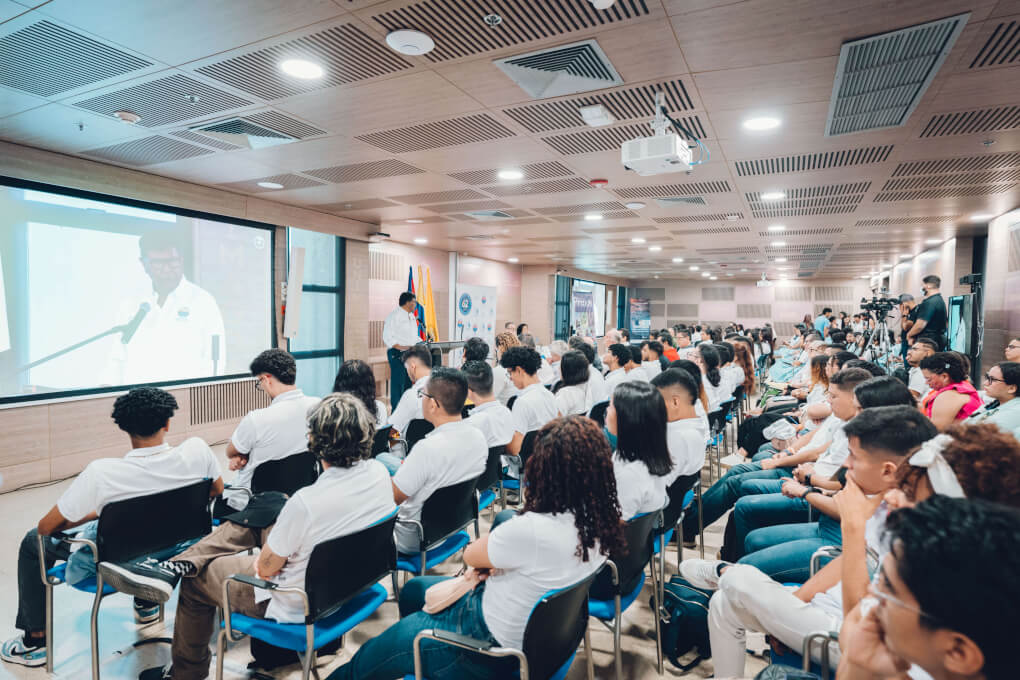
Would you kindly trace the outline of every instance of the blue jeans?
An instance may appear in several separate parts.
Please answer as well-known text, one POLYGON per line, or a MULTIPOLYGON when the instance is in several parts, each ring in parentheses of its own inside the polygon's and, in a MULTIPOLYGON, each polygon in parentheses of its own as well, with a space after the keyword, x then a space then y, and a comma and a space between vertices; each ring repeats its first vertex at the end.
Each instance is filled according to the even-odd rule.
MULTIPOLYGON (((790 473, 786 468, 776 468, 769 470, 762 470, 759 462, 739 464, 733 467, 708 490, 704 494, 702 499, 703 517, 703 525, 707 527, 718 519, 740 499, 740 486, 742 482, 757 479, 776 480, 790 473)), ((685 540, 692 540, 697 533, 698 521, 698 513, 696 503, 686 515, 683 522, 683 534, 685 540)))
POLYGON ((738 563, 753 565, 777 581, 805 583, 810 576, 810 558, 818 548, 829 545, 841 546, 841 534, 839 522, 822 514, 818 523, 791 524, 762 528, 751 532, 744 543, 747 553, 738 563))
POLYGON ((787 498, 781 494, 781 482, 777 480, 749 480, 741 485, 742 496, 734 506, 735 547, 744 554, 752 552, 746 548, 746 540, 749 534, 759 528, 803 522, 808 519, 808 505, 804 500, 787 498))
MULTIPOLYGON (((413 639, 421 630, 434 628, 453 632, 497 644, 486 626, 482 612, 483 583, 446 610, 433 615, 426 614, 420 610, 424 603, 424 594, 428 587, 449 577, 425 576, 411 579, 401 591, 399 605, 402 618, 381 634, 367 641, 348 663, 333 672, 327 680, 357 679, 362 680, 392 680, 414 674, 413 639)), ((420 647, 425 676, 432 680, 452 680, 464 678, 481 680, 514 673, 517 668, 517 660, 510 658, 491 658, 430 640, 423 640, 420 647)))

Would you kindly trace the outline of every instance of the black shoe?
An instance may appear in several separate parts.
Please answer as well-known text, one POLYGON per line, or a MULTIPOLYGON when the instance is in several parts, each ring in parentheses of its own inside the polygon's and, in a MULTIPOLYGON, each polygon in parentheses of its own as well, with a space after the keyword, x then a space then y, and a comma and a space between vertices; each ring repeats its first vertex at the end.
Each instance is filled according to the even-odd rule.
POLYGON ((172 666, 168 663, 166 666, 149 668, 142 671, 137 678, 140 680, 168 680, 171 678, 172 666))
POLYGON ((180 580, 181 575, 177 569, 169 568, 166 562, 161 562, 152 558, 145 558, 136 562, 114 563, 104 563, 100 565, 104 581, 120 592, 130 594, 140 599, 156 603, 163 603, 169 600, 174 588, 180 580))

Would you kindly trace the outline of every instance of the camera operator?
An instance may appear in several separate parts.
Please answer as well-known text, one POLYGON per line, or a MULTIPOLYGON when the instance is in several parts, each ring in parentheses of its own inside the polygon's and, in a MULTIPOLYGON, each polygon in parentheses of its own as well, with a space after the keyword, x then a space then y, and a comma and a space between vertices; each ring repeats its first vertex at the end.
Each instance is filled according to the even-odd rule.
POLYGON ((946 304, 939 291, 941 280, 939 276, 929 275, 922 279, 922 290, 925 299, 917 306, 916 318, 907 335, 907 341, 912 344, 915 339, 921 337, 927 337, 937 342, 941 352, 946 346, 946 335, 948 318, 946 304))
POLYGON ((900 353, 904 360, 911 344, 908 340, 908 333, 917 318, 918 308, 915 297, 908 293, 904 293, 899 296, 900 304, 900 319, 901 331, 900 335, 901 347, 900 353))

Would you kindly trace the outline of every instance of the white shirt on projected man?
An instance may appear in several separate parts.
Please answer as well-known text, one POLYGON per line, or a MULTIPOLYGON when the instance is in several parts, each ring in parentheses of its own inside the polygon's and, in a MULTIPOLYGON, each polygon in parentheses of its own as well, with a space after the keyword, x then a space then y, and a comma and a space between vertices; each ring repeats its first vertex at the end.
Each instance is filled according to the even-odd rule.
POLYGON ((128 300, 120 306, 117 318, 123 324, 130 323, 144 303, 150 307, 128 344, 121 343, 121 335, 115 335, 102 383, 111 385, 136 384, 167 380, 204 377, 225 374, 226 359, 224 325, 217 303, 211 294, 183 277, 176 288, 168 294, 162 306, 158 305, 156 293, 128 300), (213 337, 218 337, 218 351, 214 362, 213 337))

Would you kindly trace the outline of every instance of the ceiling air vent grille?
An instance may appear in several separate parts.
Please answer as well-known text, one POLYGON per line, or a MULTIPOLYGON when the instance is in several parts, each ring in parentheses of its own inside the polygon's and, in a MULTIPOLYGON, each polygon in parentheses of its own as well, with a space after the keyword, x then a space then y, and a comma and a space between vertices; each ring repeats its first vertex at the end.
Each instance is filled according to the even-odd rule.
POLYGON ((718 248, 696 249, 698 253, 706 255, 728 255, 751 254, 758 254, 760 250, 756 247, 739 247, 735 248, 718 248))
POLYGON ((1020 152, 1015 152, 947 159, 907 162, 898 164, 891 176, 896 177, 914 175, 921 175, 994 169, 1020 166, 1020 152))
POLYGON ((504 113, 533 133, 585 126, 579 112, 580 107, 602 104, 618 120, 630 120, 651 117, 656 93, 661 91, 665 96, 667 109, 672 112, 693 110, 694 105, 682 81, 676 80, 630 87, 593 95, 504 109, 504 113))
MULTIPOLYGON (((525 165, 520 168, 526 180, 549 179, 573 174, 573 171, 559 162, 550 161, 525 165)), ((480 170, 468 171, 448 174, 448 176, 468 184, 475 185, 492 184, 500 181, 498 175, 499 169, 480 170)))
POLYGON ((517 196, 587 190, 591 188, 588 182, 576 177, 521 184, 498 185, 484 188, 483 190, 496 196, 517 196))
POLYGON ((81 152, 85 156, 138 167, 210 154, 212 150, 165 137, 159 136, 152 136, 128 142, 81 152))
POLYGON ((874 202, 904 201, 915 200, 924 200, 978 196, 996 194, 1006 192, 1013 188, 1016 184, 996 184, 988 185, 965 187, 893 192, 883 192, 875 195, 874 202))
MULTIPOLYGON (((825 235, 831 235, 840 234, 844 231, 842 227, 824 227, 820 228, 816 228, 796 229, 783 231, 781 235, 783 237, 810 236, 825 235)), ((765 231, 763 232, 758 232, 760 237, 767 238, 774 238, 778 234, 771 232, 765 231)))
POLYGON ((845 150, 743 161, 735 162, 738 176, 757 176, 803 172, 884 162, 893 149, 893 145, 886 145, 845 150))
POLYGON ((948 223, 953 221, 958 215, 945 215, 941 216, 926 216, 908 217, 878 218, 858 220, 854 226, 882 226, 910 224, 948 223))
MULTIPOLYGON (((631 211, 625 211, 611 212, 606 212, 602 213, 602 220, 624 219, 631 218, 638 218, 637 214, 631 211)), ((574 214, 573 216, 558 216, 553 218, 555 221, 564 223, 579 222, 583 220, 583 218, 574 214)), ((645 227, 646 230, 651 228, 649 227, 645 227)))
POLYGON ((826 125, 826 137, 903 125, 914 110, 952 48, 970 16, 969 12, 939 20, 844 43, 841 48, 826 125))
POLYGON ((457 190, 423 193, 387 197, 391 200, 416 205, 431 203, 441 203, 453 201, 462 201, 476 199, 483 199, 488 198, 486 195, 470 189, 457 190))
MULTIPOLYGON (((616 127, 606 127, 539 138, 562 155, 569 155, 609 151, 618 151, 623 142, 640 137, 647 137, 653 133, 647 125, 630 124, 616 127)), ((702 139, 707 137, 698 115, 678 118, 682 125, 702 139)))
POLYGON ((196 72, 266 100, 273 100, 384 75, 411 68, 411 64, 354 25, 333 26, 321 32, 297 38, 197 68, 196 72), (322 65, 325 73, 320 79, 302 80, 288 77, 278 68, 281 61, 296 58, 309 60, 322 65))
POLYGON ((9 87, 45 97, 49 97, 81 87, 152 66, 151 63, 45 20, 34 23, 0 38, 0 84, 9 87))
MULTIPOLYGON (((734 226, 731 227, 701 228, 697 229, 677 230, 671 231, 672 234, 680 236, 707 235, 712 235, 732 233, 749 233, 750 229, 746 226, 734 226)), ((658 221, 666 218, 657 218, 656 221, 658 221)))
POLYGON ((304 174, 312 176, 328 182, 339 184, 381 178, 423 173, 424 171, 396 159, 388 159, 386 160, 368 162, 301 171, 304 174))
POLYGON ((428 210, 442 214, 455 213, 469 213, 480 210, 505 210, 513 208, 510 205, 500 201, 492 200, 482 200, 478 201, 470 201, 421 206, 423 209, 428 210))
POLYGON ((141 116, 138 126, 155 127, 217 114, 233 109, 250 105, 252 102, 180 74, 176 74, 113 91, 74 103, 75 106, 111 117, 115 111, 125 110, 141 116))
POLYGON ((946 175, 922 176, 888 180, 883 187, 882 191, 954 186, 991 183, 1010 182, 1020 180, 1020 167, 1018 168, 981 172, 952 174, 946 175))
POLYGON ((221 150, 234 150, 242 148, 242 146, 196 133, 189 130, 185 130, 171 133, 171 136, 186 140, 192 142, 201 144, 221 150))
POLYGON ((706 202, 704 198, 700 196, 683 196, 677 197, 656 198, 655 201, 657 205, 664 208, 668 208, 680 205, 706 205, 706 202))
POLYGON ((487 114, 477 114, 468 116, 356 136, 359 140, 393 153, 403 153, 433 149, 511 137, 516 135, 487 114))
POLYGON ((750 205, 753 217, 782 217, 808 215, 826 215, 851 213, 856 210, 865 193, 870 187, 870 182, 861 182, 848 184, 819 186, 794 189, 785 191, 786 196, 783 200, 769 201, 762 200, 760 192, 745 193, 745 197, 750 205))
POLYGON ((997 24, 977 55, 973 59, 968 68, 973 69, 987 68, 1012 64, 1020 62, 1020 21, 1012 20, 997 24))
POLYGON ((715 214, 675 216, 653 218, 654 222, 665 224, 678 223, 712 222, 733 221, 737 220, 728 220, 728 216, 735 215, 738 221, 744 219, 743 213, 732 213, 724 214, 719 213, 715 214))
POLYGON ((597 11, 587 0, 515 0, 495 3, 461 2, 452 3, 448 0, 426 0, 376 14, 371 17, 387 32, 410 27, 420 27, 428 32, 435 41, 437 47, 423 57, 432 62, 440 62, 478 54, 583 30, 602 27, 640 18, 650 13, 645 0, 628 0, 616 3, 611 9, 597 11), (490 29, 480 18, 499 7, 504 7, 499 12, 503 22, 498 26, 490 29))
POLYGON ((589 212, 598 212, 621 211, 625 210, 625 206, 618 202, 613 201, 611 202, 601 202, 586 204, 578 204, 562 206, 556 206, 540 208, 534 208, 534 212, 544 215, 566 215, 581 214, 589 212))
POLYGON ((303 139, 315 136, 326 134, 324 131, 275 111, 265 111, 259 113, 243 116, 242 118, 253 123, 284 133, 296 139, 303 139))
POLYGON ((948 136, 983 132, 1008 130, 1020 127, 1020 106, 1003 106, 1001 107, 934 115, 919 135, 919 138, 948 136))
MULTIPOLYGON (((482 221, 493 221, 513 219, 514 216, 508 212, 500 210, 476 210, 467 212, 464 214, 473 220, 482 221)), ((464 238, 479 240, 483 238, 493 238, 490 236, 487 237, 483 236, 468 236, 464 238)))
POLYGON ((731 188, 727 181, 709 181, 678 184, 644 186, 621 188, 614 191, 620 198, 627 199, 649 197, 667 198, 677 196, 697 196, 703 194, 723 193, 730 192, 731 188))

